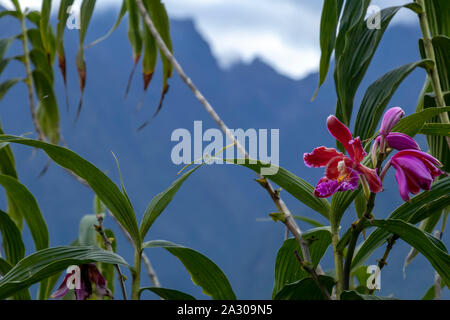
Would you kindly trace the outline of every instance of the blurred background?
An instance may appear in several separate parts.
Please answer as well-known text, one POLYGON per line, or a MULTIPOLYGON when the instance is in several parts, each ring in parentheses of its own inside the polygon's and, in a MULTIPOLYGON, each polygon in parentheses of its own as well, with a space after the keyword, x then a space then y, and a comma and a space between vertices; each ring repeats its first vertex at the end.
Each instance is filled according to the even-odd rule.
MULTIPOLYGON (((171 31, 175 55, 185 70, 209 100, 230 128, 280 129, 280 165, 314 185, 324 172, 320 169, 309 169, 303 164, 302 155, 321 145, 333 147, 335 143, 325 127, 326 117, 335 111, 336 97, 331 72, 315 100, 311 102, 318 80, 320 18, 322 1, 292 0, 165 0, 171 20, 171 31)), ((86 51, 87 81, 83 110, 77 124, 73 125, 79 95, 78 80, 74 63, 78 42, 78 31, 67 30, 65 39, 68 68, 70 112, 65 111, 64 89, 59 70, 55 70, 63 137, 69 147, 104 171, 117 183, 119 178, 112 152, 118 157, 127 190, 139 220, 151 198, 171 185, 181 167, 171 163, 170 153, 175 143, 170 141, 172 130, 185 128, 192 132, 194 120, 202 120, 204 130, 216 127, 200 104, 176 74, 169 82, 170 89, 161 112, 144 130, 137 132, 137 128, 155 112, 159 100, 161 81, 158 69, 148 91, 144 96, 140 72, 136 72, 128 97, 124 99, 125 88, 133 65, 131 50, 127 37, 127 17, 111 37, 86 51), (141 110, 135 110, 142 99, 143 103, 141 110)), ((164 239, 196 249, 214 261, 226 274, 239 299, 270 299, 272 292, 276 254, 283 241, 283 224, 260 220, 275 210, 270 198, 253 180, 256 176, 247 169, 229 165, 213 165, 204 167, 191 176, 149 232, 147 240, 164 239)), ((37 177, 48 160, 44 154, 25 147, 13 146, 20 179, 34 194, 47 221, 52 246, 69 244, 78 236, 78 223, 82 216, 93 212, 93 193, 53 163, 43 177, 37 177)), ((354 102, 357 108, 366 88, 379 77, 393 68, 419 59, 418 47, 419 28, 414 16, 403 8, 388 28, 354 102)), ((405 299, 420 299, 434 281, 434 272, 430 264, 420 255, 402 272, 403 262, 409 250, 407 243, 399 241, 395 246, 381 275, 381 295, 392 295, 405 299)), ((163 287, 181 290, 200 298, 205 298, 178 260, 161 249, 146 249, 163 287)), ((0 117, 4 131, 9 134, 21 135, 33 131, 25 85, 18 85, 10 91, 1 102, 0 117)), ((87 44, 105 34, 115 22, 121 1, 99 0, 88 31, 87 44)), ((413 112, 425 77, 424 70, 415 70, 403 83, 389 104, 401 106, 407 114, 413 112)), ((389 174, 384 192, 377 198, 375 216, 382 219, 402 203, 393 176, 389 174)), ((281 192, 292 213, 326 222, 322 217, 286 193, 281 192)), ((111 218, 105 224, 116 231, 119 253, 128 261, 132 261, 132 249, 111 218)), ((2 18, 0 25, 0 38, 18 34, 18 22, 2 18)), ((23 74, 22 65, 11 63, 3 76, 7 78, 23 74)), ((342 226, 345 230, 357 217, 352 207, 344 217, 342 226)), ((323 270, 334 268, 330 247, 322 263, 323 270)), ((384 252, 384 245, 366 263, 374 265, 384 252)), ((377 6, 397 5, 408 1, 372 1, 377 6)), ((28 254, 34 250, 29 232, 25 230, 28 254)), ((23 6, 40 8, 40 1, 22 1, 23 6)), ((21 45, 17 44, 8 54, 13 55, 19 51, 21 45)), ((449 235, 444 234, 443 242, 448 246, 449 235)), ((300 227, 305 230, 311 227, 300 221, 300 227)), ((443 298, 450 298, 448 289, 444 289, 443 298)), ((145 293, 144 298, 155 298, 151 293, 145 293)), ((425 147, 425 139, 419 137, 421 144, 425 147)), ((145 275, 146 286, 151 283, 145 275)), ((7 6, 10 1, 0 1, 7 6)))

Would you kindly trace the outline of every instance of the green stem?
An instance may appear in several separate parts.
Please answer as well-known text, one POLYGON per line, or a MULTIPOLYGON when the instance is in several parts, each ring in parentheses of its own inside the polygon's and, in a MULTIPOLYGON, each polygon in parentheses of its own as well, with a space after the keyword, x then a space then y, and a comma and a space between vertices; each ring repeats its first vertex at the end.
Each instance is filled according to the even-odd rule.
POLYGON ((33 123, 38 136, 38 140, 45 140, 37 118, 33 90, 34 85, 33 84, 33 79, 32 75, 30 57, 28 43, 28 38, 26 25, 25 20, 25 15, 21 11, 20 15, 21 29, 23 35, 22 39, 24 54, 24 62, 26 70, 26 78, 25 82, 27 86, 28 90, 29 105, 33 123))
MULTIPOLYGON (((431 37, 429 36, 431 35, 427 16, 425 4, 424 0, 417 0, 417 3, 422 7, 422 12, 418 14, 419 18, 420 25, 423 38, 426 58, 431 60, 434 62, 434 66, 428 71, 431 78, 432 85, 435 95, 436 105, 441 108, 446 107, 446 103, 444 97, 440 81, 439 72, 436 63, 436 59, 431 37)), ((441 122, 446 124, 450 123, 449 117, 447 112, 440 113, 441 122)), ((450 148, 450 137, 446 137, 448 143, 450 148)))
POLYGON ((334 259, 335 269, 336 278, 337 282, 336 289, 336 295, 338 299, 339 299, 343 286, 343 254, 341 250, 338 250, 337 245, 339 241, 339 226, 335 227, 333 223, 332 228, 332 242, 334 259))
POLYGON ((349 290, 351 267, 352 261, 358 238, 360 234, 364 228, 367 221, 368 221, 372 218, 371 213, 373 209, 376 195, 376 194, 372 192, 367 203, 366 209, 362 216, 357 223, 352 225, 352 231, 347 250, 347 253, 344 266, 343 283, 343 290, 349 290))
POLYGON ((141 268, 142 254, 142 250, 140 249, 136 249, 135 251, 134 264, 134 270, 132 274, 132 292, 131 299, 134 300, 139 300, 140 292, 139 294, 140 286, 140 278, 141 268))

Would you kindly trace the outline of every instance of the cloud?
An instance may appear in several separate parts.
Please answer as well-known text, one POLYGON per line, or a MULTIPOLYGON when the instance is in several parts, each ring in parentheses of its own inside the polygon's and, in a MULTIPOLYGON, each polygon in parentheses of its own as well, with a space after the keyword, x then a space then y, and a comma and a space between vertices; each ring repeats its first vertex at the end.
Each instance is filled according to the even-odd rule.
MULTIPOLYGON (((270 65, 280 73, 294 79, 298 79, 318 70, 320 55, 319 39, 320 33, 320 18, 323 1, 299 0, 164 0, 170 16, 174 18, 190 18, 194 19, 197 29, 212 47, 213 53, 223 68, 227 68, 237 62, 249 63, 257 57, 270 65)), ((417 19, 408 9, 402 9, 394 19, 392 23, 414 23, 417 19)), ((406 4, 409 0, 375 0, 371 3, 382 8, 395 5, 406 4)), ((122 0, 97 0, 97 8, 103 8, 120 5, 122 0)), ((24 6, 39 7, 41 2, 37 0, 21 0, 24 6)), ((10 1, 0 0, 0 3, 10 1)))

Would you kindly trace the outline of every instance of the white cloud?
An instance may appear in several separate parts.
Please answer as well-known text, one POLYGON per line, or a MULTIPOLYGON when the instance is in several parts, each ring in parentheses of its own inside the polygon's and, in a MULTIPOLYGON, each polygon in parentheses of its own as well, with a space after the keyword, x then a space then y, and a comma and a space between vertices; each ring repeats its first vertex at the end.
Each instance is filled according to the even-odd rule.
MULTIPOLYGON (((225 68, 238 61, 249 63, 255 59, 259 58, 269 64, 280 73, 292 78, 299 79, 311 72, 317 71, 320 57, 319 38, 320 20, 322 1, 300 0, 164 0, 171 17, 176 18, 192 18, 201 34, 209 43, 220 65, 225 68)), ((412 23, 417 18, 408 10, 404 9, 394 18, 393 23, 412 23)), ((374 0, 373 4, 383 7, 402 4, 409 2, 408 0, 374 0)), ((119 0, 97 0, 97 7, 117 6, 123 1, 119 0)), ((21 0, 24 6, 39 7, 41 0, 21 0)), ((0 3, 9 3, 9 0, 0 0, 0 3)))

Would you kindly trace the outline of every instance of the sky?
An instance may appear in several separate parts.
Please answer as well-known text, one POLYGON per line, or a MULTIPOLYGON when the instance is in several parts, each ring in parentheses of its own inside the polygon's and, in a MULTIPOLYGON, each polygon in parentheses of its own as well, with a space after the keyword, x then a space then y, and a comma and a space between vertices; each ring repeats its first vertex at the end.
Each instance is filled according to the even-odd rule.
MULTIPOLYGON (((310 73, 318 70, 320 58, 319 36, 320 32, 320 19, 323 0, 163 0, 167 7, 169 14, 173 18, 189 18, 193 19, 198 30, 208 42, 221 67, 227 68, 238 62, 251 63, 256 57, 272 66, 279 73, 294 79, 301 79, 310 73)), ((394 19, 392 23, 416 23, 414 15, 407 9, 402 9, 394 19)), ((382 8, 389 6, 408 3, 408 0, 375 0, 371 3, 382 8)), ((117 7, 121 4, 122 0, 97 0, 97 8, 117 7)), ((20 0, 23 7, 40 8, 41 0, 20 0)), ((0 4, 9 4, 11 0, 0 0, 0 4)), ((58 1, 53 1, 56 6, 58 1)))

